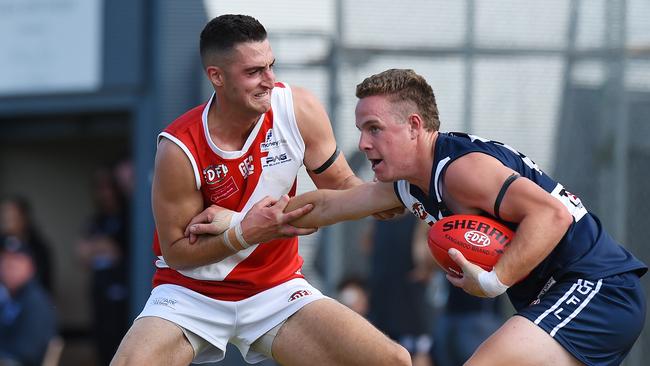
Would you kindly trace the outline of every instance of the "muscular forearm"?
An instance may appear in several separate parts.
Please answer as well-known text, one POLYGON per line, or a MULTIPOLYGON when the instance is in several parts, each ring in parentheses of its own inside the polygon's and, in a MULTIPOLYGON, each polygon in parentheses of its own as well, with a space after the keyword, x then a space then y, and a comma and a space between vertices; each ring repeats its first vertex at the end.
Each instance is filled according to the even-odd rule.
POLYGON ((307 204, 313 204, 314 208, 311 212, 289 223, 293 226, 300 227, 320 227, 329 225, 337 222, 336 217, 332 217, 328 214, 327 197, 335 191, 320 189, 322 190, 311 191, 291 198, 284 212, 289 212, 295 209, 303 206, 307 204))
POLYGON ((167 243, 164 242, 164 236, 160 237, 161 248, 166 262, 169 266, 175 269, 186 269, 218 262, 233 254, 239 249, 244 249, 237 245, 238 241, 234 236, 233 230, 229 230, 234 219, 236 224, 241 219, 235 218, 236 212, 213 205, 194 217, 184 231, 172 234, 178 238, 174 241, 168 239, 167 243), (208 222, 211 228, 211 234, 198 236, 189 229, 195 224, 208 222), (230 245, 226 244, 225 235, 228 235, 230 245))
POLYGON ((376 212, 386 209, 378 204, 379 200, 374 201, 367 199, 367 191, 365 187, 361 186, 355 188, 344 190, 330 190, 322 189, 305 193, 295 197, 290 200, 285 212, 287 212, 307 204, 314 204, 313 210, 296 220, 290 222, 291 225, 298 227, 320 227, 329 225, 343 221, 359 219, 370 215, 376 212))
POLYGON ((365 182, 355 175, 350 175, 350 176, 343 180, 342 183, 335 189, 341 190, 351 188, 360 185, 364 183, 365 182))
MULTIPOLYGON (((237 252, 225 245, 224 237, 225 233, 217 235, 200 235, 195 243, 190 244, 189 238, 184 237, 169 245, 167 250, 163 250, 163 256, 167 265, 174 269, 181 270, 192 268, 219 262, 232 255, 237 252)), ((230 233, 231 242, 233 242, 232 234, 230 233)))

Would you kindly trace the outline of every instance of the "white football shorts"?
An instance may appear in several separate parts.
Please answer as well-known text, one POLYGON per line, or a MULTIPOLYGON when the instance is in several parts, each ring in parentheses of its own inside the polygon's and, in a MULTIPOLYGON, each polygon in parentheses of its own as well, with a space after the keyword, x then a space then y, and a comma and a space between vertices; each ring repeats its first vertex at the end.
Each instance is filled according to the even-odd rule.
POLYGON ((250 349, 252 343, 277 325, 281 323, 309 303, 327 297, 302 278, 291 280, 246 299, 238 301, 223 301, 210 298, 183 287, 169 284, 160 285, 154 288, 143 310, 136 319, 153 316, 165 319, 176 324, 183 330, 195 351, 194 363, 216 362, 224 358, 228 341, 237 347, 247 362, 254 363, 264 360, 267 356, 250 349))

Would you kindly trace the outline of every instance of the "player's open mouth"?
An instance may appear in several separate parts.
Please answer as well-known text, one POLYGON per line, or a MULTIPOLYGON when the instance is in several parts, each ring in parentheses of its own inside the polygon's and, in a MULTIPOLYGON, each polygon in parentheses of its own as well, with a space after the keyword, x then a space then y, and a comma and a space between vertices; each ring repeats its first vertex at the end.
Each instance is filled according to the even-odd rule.
POLYGON ((383 162, 383 159, 369 159, 371 163, 372 167, 372 169, 375 169, 377 165, 378 165, 383 162))

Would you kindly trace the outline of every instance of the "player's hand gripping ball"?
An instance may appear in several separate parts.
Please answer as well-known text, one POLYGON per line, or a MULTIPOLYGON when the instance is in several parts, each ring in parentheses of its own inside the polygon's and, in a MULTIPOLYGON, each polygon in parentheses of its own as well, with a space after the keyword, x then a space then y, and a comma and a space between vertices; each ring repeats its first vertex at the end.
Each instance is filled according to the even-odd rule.
POLYGON ((431 252, 438 265, 448 273, 457 277, 462 276, 462 269, 448 256, 448 249, 457 248, 465 257, 469 261, 490 272, 513 238, 514 232, 503 224, 490 218, 476 215, 453 215, 439 220, 428 231, 428 244, 431 252))

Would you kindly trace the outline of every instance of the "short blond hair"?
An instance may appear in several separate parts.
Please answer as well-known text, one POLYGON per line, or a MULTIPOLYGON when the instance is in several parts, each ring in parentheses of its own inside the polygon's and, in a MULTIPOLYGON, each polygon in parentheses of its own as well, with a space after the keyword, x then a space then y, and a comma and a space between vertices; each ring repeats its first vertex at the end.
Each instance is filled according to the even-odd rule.
POLYGON ((356 87, 356 96, 360 99, 371 96, 378 95, 385 95, 389 96, 392 102, 400 102, 404 101, 411 102, 415 104, 424 121, 424 128, 430 131, 437 131, 440 126, 439 115, 434 93, 431 87, 424 78, 410 69, 390 69, 383 72, 371 76, 367 78, 356 87))

